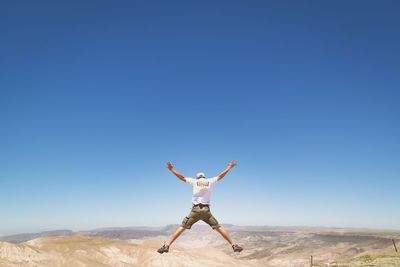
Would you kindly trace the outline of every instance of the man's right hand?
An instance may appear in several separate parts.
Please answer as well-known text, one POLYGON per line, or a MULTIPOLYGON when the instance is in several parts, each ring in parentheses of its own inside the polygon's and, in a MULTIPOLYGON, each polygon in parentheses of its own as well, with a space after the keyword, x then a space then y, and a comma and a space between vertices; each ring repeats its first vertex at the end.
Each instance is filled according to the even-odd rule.
POLYGON ((167 162, 167 168, 170 170, 174 169, 173 168, 173 164, 171 162, 167 162))
POLYGON ((185 182, 186 182, 186 180, 185 176, 184 176, 175 170, 173 168, 173 164, 171 162, 167 162, 167 166, 166 167, 181 180, 185 182))

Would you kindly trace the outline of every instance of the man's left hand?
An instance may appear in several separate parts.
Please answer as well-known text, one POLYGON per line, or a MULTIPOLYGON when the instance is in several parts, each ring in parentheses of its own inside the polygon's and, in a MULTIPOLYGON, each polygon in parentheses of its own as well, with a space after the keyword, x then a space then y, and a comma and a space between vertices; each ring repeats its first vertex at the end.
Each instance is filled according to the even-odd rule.
POLYGON ((228 167, 231 168, 235 167, 237 164, 236 160, 231 161, 233 162, 229 162, 228 167))

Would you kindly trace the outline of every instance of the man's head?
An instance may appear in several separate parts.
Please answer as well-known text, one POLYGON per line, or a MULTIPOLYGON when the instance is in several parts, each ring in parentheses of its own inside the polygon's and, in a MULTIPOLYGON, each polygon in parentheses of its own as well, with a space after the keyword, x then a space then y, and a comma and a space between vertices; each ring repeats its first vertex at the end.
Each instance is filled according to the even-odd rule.
POLYGON ((196 175, 196 179, 205 178, 205 174, 203 173, 197 173, 196 175))

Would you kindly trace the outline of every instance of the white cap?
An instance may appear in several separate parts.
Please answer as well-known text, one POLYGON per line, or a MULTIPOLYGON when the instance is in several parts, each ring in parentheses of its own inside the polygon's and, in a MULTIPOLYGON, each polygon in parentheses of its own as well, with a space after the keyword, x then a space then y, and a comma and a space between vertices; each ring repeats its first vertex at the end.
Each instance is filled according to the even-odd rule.
POLYGON ((196 175, 196 178, 205 178, 205 174, 200 172, 201 173, 197 173, 196 175))

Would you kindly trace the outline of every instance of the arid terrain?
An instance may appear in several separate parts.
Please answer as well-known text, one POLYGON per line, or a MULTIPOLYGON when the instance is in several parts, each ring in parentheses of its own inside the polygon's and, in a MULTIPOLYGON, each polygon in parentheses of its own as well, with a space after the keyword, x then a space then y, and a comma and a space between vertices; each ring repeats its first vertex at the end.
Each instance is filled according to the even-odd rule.
POLYGON ((146 266, 150 267, 159 266, 259 266, 261 265, 252 264, 251 261, 235 259, 219 250, 214 248, 205 247, 200 249, 188 250, 177 247, 171 253, 160 255, 155 250, 163 244, 158 241, 150 240, 146 240, 138 244, 132 244, 116 239, 110 239, 98 237, 68 236, 60 237, 42 237, 20 244, 0 243, 0 266, 62 266, 146 266))
POLYGON ((185 231, 172 247, 169 253, 160 255, 156 251, 175 229, 178 225, 171 225, 160 228, 137 227, 123 228, 108 228, 76 232, 65 230, 28 234, 15 235, 0 238, 0 266, 309 266, 311 254, 315 266, 400 266, 400 256, 394 252, 393 240, 400 245, 400 231, 336 228, 300 227, 270 227, 266 226, 252 227, 243 227, 231 225, 224 225, 235 241, 246 249, 239 254, 234 254, 231 248, 221 236, 206 225, 197 224, 189 231, 185 231))

